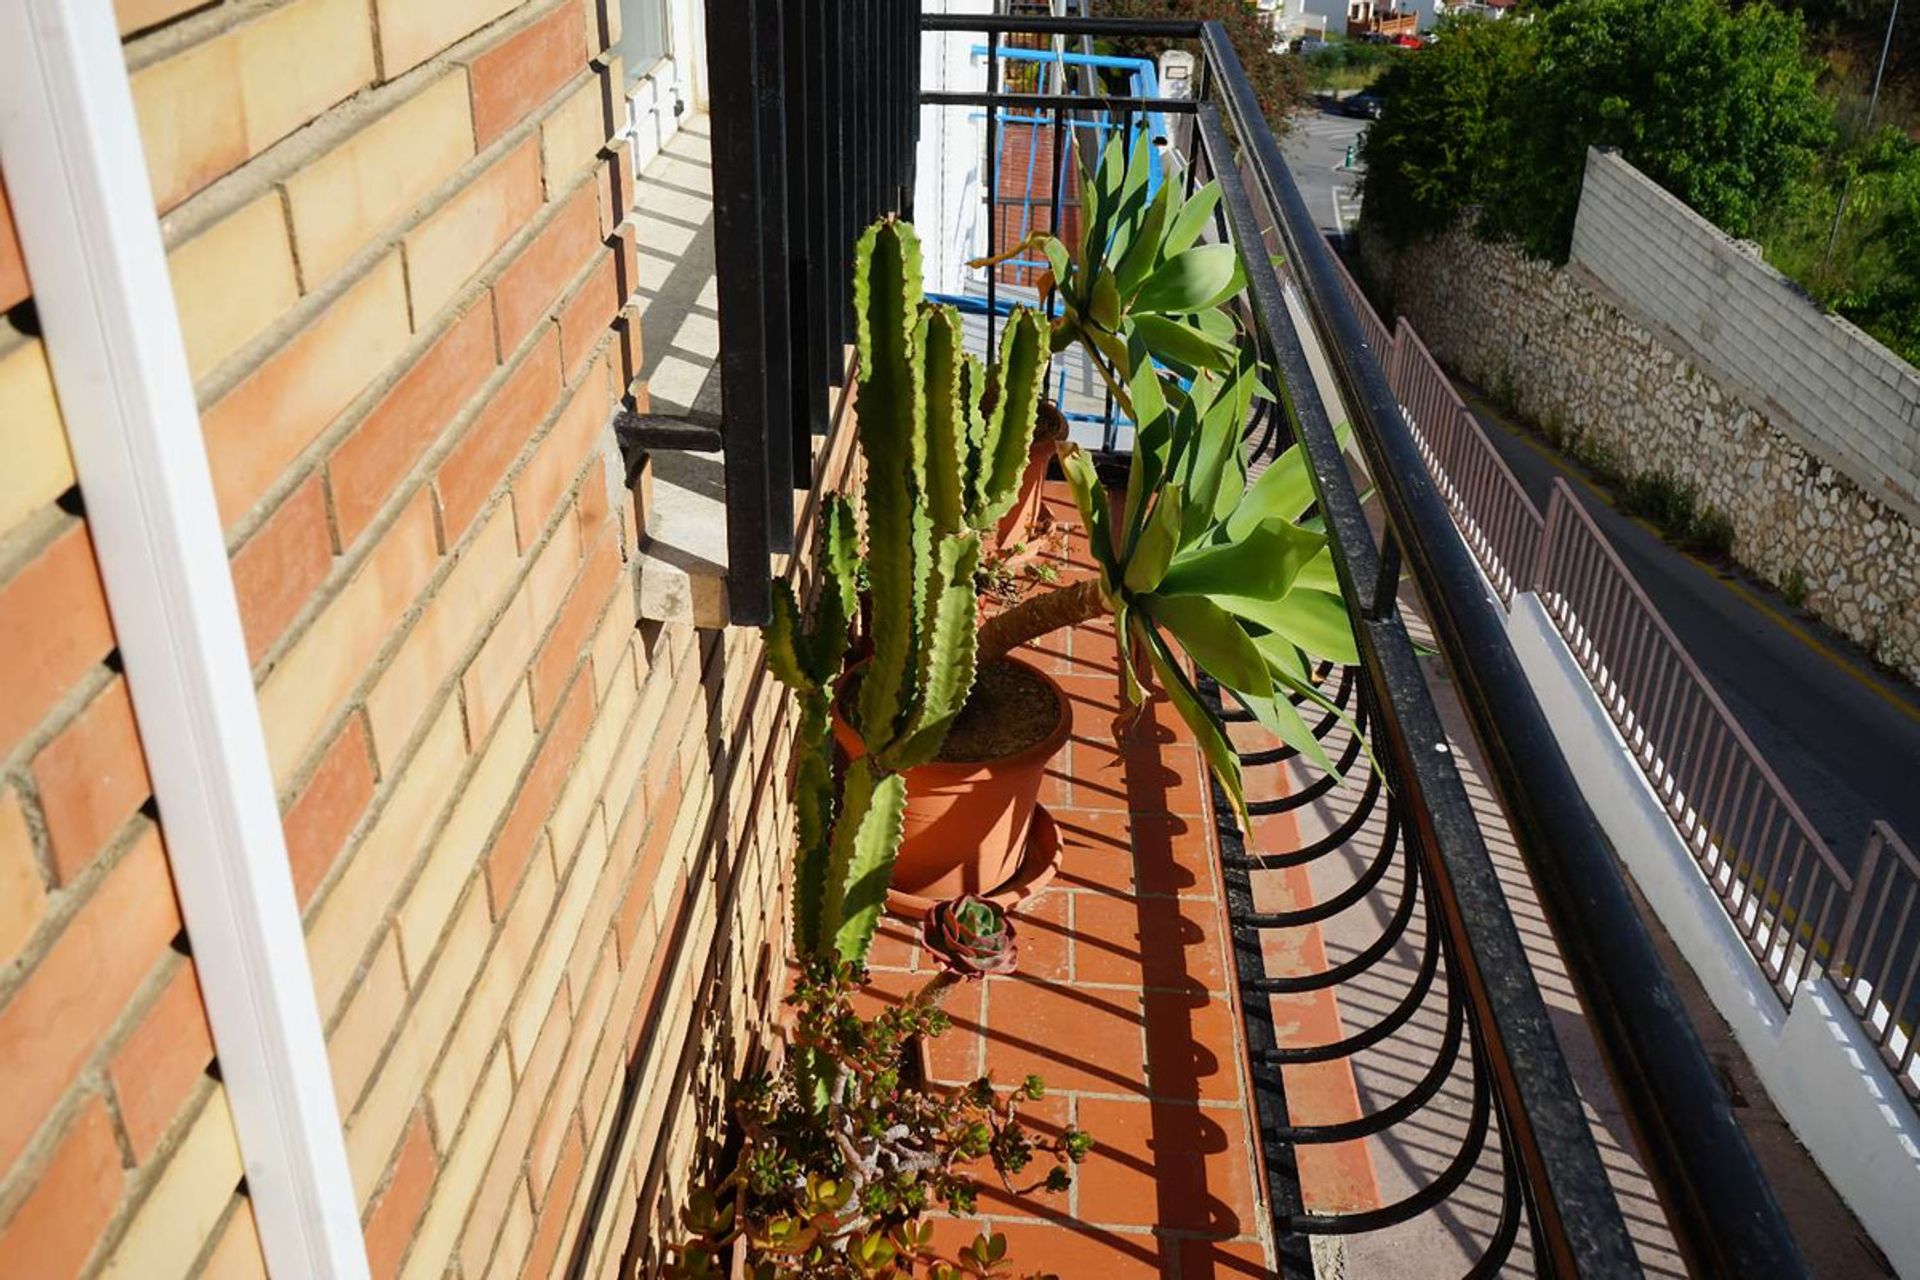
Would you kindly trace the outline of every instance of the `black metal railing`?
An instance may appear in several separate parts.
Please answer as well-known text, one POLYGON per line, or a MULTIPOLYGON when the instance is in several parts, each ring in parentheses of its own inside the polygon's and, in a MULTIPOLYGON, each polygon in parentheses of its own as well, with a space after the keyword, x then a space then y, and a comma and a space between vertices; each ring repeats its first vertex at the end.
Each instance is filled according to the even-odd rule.
POLYGON ((719 316, 719 362, 707 388, 685 415, 623 413, 616 427, 628 456, 659 449, 717 450, 724 456, 729 620, 735 624, 763 624, 770 611, 771 555, 793 550, 795 490, 811 487, 814 444, 827 431, 830 390, 847 376, 843 351, 852 340, 851 247, 861 228, 886 212, 911 213, 918 114, 918 7, 914 0, 839 0, 826 4, 752 0, 706 0, 713 185, 713 231, 719 316))
MULTIPOLYGON (((1503 624, 1370 348, 1228 36, 1217 23, 927 14, 921 29, 984 38, 988 91, 922 92, 922 104, 983 112, 989 166, 1000 112, 1054 113, 1056 131, 1077 129, 1095 112, 1129 130, 1148 109, 1179 118, 1168 153, 1183 149, 1186 179, 1219 179, 1223 194, 1215 234, 1240 244, 1250 274, 1245 317, 1265 357, 1286 382, 1283 404, 1249 422, 1248 447, 1263 456, 1296 441, 1306 450, 1362 660, 1356 668, 1323 672, 1324 686, 1364 723, 1374 758, 1368 762, 1333 716, 1322 727, 1350 769, 1309 797, 1335 814, 1332 835, 1288 848, 1258 848, 1223 818, 1223 850, 1265 1173, 1284 1264, 1305 1265, 1305 1236, 1354 1234, 1391 1225, 1446 1200, 1490 1150, 1498 1153, 1499 1211, 1467 1275, 1491 1275, 1512 1259, 1522 1226, 1538 1273, 1580 1277, 1641 1275, 1632 1240, 1397 602, 1403 568, 1411 574, 1659 1195, 1663 1209, 1695 1274, 1771 1278, 1809 1274, 1771 1191, 1508 642, 1503 624), (1418 1119, 1450 1078, 1466 1080, 1467 1118, 1458 1154, 1404 1201, 1363 1215, 1307 1212, 1292 1173, 1300 1147, 1373 1135, 1418 1119), (1108 39, 1149 36, 1195 42, 1201 67, 1192 100, 1002 92, 997 65, 1003 38, 1020 35, 1108 39), (1285 1067, 1348 1058, 1383 1042, 1430 1001, 1438 1016, 1439 1051, 1407 1092, 1358 1120, 1315 1125, 1288 1114, 1285 1067), (1322 1046, 1283 1046, 1274 1036, 1272 999, 1344 982, 1417 940, 1407 993, 1369 1027, 1322 1046), (1389 900, 1379 937, 1318 976, 1269 974, 1262 935, 1325 920, 1335 909, 1389 900), (1304 912, 1256 912, 1250 878, 1267 868, 1306 865, 1357 839, 1371 841, 1351 890, 1304 912), (1322 402, 1287 300, 1296 294, 1332 367, 1344 406, 1322 402), (1377 492, 1382 532, 1375 536, 1332 426, 1348 418, 1377 492)), ((1246 743, 1242 755, 1256 765, 1282 762, 1289 753, 1246 743)), ((1285 792, 1250 797, 1274 811, 1306 802, 1285 792)), ((998 253, 998 219, 989 216, 987 253, 998 253)))

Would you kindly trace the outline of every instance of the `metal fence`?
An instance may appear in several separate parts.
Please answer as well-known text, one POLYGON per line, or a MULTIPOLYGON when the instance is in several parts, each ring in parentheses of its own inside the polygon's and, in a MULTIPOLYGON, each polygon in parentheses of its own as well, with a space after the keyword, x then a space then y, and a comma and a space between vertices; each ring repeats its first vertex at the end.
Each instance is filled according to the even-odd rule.
POLYGON ((1840 991, 1910 1099, 1920 1103, 1920 1074, 1913 1033, 1920 988, 1920 859, 1883 823, 1876 825, 1855 873, 1833 854, 1564 481, 1556 478, 1543 519, 1404 316, 1390 333, 1344 266, 1339 266, 1342 289, 1389 372, 1389 382, 1463 539, 1503 603, 1517 591, 1534 590, 1692 853, 1763 975, 1786 1006, 1810 972, 1823 971, 1840 991))

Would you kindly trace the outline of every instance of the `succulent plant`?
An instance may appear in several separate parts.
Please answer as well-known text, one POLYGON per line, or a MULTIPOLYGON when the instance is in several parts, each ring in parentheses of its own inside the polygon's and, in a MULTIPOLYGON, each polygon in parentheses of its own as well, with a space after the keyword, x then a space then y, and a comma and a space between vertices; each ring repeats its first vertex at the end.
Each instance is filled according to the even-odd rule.
POLYGON ((988 975, 1010 973, 1017 965, 1017 940, 1014 922, 1001 907, 980 896, 969 894, 934 905, 923 920, 922 941, 947 971, 960 978, 976 980, 988 975))
POLYGON ((803 955, 829 950, 845 961, 863 960, 871 944, 902 833, 906 789, 902 771, 934 759, 973 685, 981 539, 1014 504, 1032 441, 1048 353, 1047 324, 1025 308, 1010 315, 994 366, 964 351, 958 310, 923 301, 920 244, 910 224, 890 218, 870 226, 856 246, 854 287, 857 321, 859 442, 866 464, 865 562, 850 503, 835 495, 825 502, 820 525, 819 586, 808 613, 786 583, 778 584, 765 637, 770 670, 801 696, 794 792, 799 827, 794 900, 795 939, 803 955), (862 567, 869 583, 871 659, 864 669, 851 719, 867 750, 842 772, 834 764, 830 706, 845 660, 862 567))

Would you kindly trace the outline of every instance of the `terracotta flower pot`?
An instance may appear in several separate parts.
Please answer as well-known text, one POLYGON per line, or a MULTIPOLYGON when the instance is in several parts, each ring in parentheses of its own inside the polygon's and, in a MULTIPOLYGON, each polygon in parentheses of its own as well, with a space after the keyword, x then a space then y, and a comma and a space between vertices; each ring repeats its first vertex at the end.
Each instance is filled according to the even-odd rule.
MULTIPOLYGON (((1021 868, 1046 765, 1065 743, 1072 723, 1066 692, 1044 672, 1016 659, 1008 659, 1039 678, 1055 698, 1058 714, 1052 730, 1038 742, 1014 754, 982 761, 931 763, 906 771, 907 800, 904 837, 889 884, 900 893, 937 902, 968 893, 989 895, 1012 879, 1021 868)), ((835 737, 850 759, 864 754, 864 744, 835 708, 835 737)))
POLYGON ((1004 556, 1028 540, 1029 531, 1039 516, 1042 505, 1042 492, 1048 466, 1055 452, 1054 439, 1037 440, 1030 448, 1028 462, 1020 483, 1019 495, 1015 504, 1002 519, 995 531, 991 552, 1004 556))

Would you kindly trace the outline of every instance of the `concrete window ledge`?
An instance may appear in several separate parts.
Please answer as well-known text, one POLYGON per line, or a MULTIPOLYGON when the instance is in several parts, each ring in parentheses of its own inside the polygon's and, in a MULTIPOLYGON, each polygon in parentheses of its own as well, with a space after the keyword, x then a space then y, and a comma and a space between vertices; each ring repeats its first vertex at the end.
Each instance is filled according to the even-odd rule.
POLYGON ((650 456, 635 496, 645 523, 638 561, 639 616, 649 621, 688 622, 699 628, 719 628, 729 625, 727 598, 727 532, 724 487, 724 460, 718 452, 661 452, 650 456))

